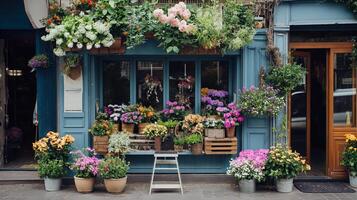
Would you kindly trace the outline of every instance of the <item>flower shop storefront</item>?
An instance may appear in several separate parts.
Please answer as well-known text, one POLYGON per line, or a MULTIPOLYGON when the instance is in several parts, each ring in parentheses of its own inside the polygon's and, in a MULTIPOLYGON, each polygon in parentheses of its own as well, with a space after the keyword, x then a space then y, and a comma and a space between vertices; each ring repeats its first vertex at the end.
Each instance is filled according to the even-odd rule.
MULTIPOLYGON (((128 51, 121 55, 95 55, 85 51, 80 54, 83 59, 82 73, 74 80, 68 77, 58 68, 58 103, 60 101, 59 126, 61 134, 70 134, 74 136, 76 149, 94 145, 94 141, 88 131, 99 112, 109 105, 119 105, 123 104, 130 105, 139 104, 147 107, 150 106, 157 111, 165 110, 176 102, 183 102, 188 113, 202 113, 206 111, 206 106, 211 106, 204 100, 210 90, 215 95, 222 96, 227 103, 235 101, 242 85, 251 85, 258 84, 258 75, 260 66, 265 66, 266 62, 264 49, 266 44, 266 38, 265 31, 259 31, 256 35, 253 43, 243 51, 232 52, 224 56, 217 54, 198 55, 193 54, 169 55, 162 49, 157 47, 157 41, 147 41, 144 45, 128 51)), ((189 151, 185 150, 179 153, 180 166, 182 173, 225 173, 230 160, 238 149, 259 148, 268 148, 270 144, 269 130, 271 125, 269 118, 247 118, 243 124, 237 127, 232 146, 236 147, 234 152, 211 154, 194 155, 189 151)), ((131 163, 130 172, 135 173, 150 173, 152 169, 154 149, 151 145, 134 145, 132 150, 127 153, 126 158, 131 163)), ((173 144, 167 148, 163 142, 162 149, 173 150, 173 144)), ((58 58, 59 66, 66 61, 62 58, 58 58)), ((132 131, 138 134, 140 124, 132 131)))

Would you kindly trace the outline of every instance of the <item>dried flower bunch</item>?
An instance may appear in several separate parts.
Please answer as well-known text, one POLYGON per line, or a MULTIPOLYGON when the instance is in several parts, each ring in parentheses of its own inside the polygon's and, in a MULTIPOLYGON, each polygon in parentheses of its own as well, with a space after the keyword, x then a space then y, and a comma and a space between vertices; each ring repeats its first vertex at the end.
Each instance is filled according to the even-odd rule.
POLYGON ((204 124, 203 126, 204 119, 202 116, 195 114, 188 114, 184 119, 183 123, 182 128, 186 133, 191 134, 202 134, 204 129, 204 124))

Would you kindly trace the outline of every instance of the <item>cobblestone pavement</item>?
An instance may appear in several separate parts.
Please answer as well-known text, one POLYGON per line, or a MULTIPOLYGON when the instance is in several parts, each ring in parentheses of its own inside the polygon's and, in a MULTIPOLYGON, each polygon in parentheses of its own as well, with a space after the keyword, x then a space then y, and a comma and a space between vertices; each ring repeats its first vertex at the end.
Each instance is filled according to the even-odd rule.
POLYGON ((149 184, 139 183, 128 184, 126 190, 123 194, 112 194, 106 193, 104 188, 101 184, 95 188, 95 192, 87 194, 81 194, 76 192, 74 186, 71 185, 63 187, 61 191, 57 192, 48 192, 44 191, 43 185, 37 183, 35 184, 10 184, 0 185, 0 199, 3 200, 43 200, 47 199, 52 200, 80 200, 92 200, 96 199, 101 200, 111 199, 132 200, 173 200, 177 199, 192 200, 261 200, 266 200, 270 199, 275 200, 351 200, 357 200, 357 193, 344 193, 336 194, 332 193, 326 194, 316 194, 302 193, 296 189, 291 193, 284 194, 268 190, 259 190, 258 192, 251 194, 246 194, 240 193, 234 185, 226 184, 202 184, 192 183, 184 185, 184 195, 174 192, 158 192, 148 195, 149 184))

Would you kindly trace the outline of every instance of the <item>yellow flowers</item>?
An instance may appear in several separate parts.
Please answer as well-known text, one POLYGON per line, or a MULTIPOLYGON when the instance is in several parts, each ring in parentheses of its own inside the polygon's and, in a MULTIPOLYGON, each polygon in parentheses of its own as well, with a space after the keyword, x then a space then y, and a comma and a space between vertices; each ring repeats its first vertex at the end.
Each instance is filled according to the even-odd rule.
POLYGON ((66 135, 62 137, 59 136, 59 133, 50 131, 46 135, 46 137, 42 138, 36 142, 32 143, 33 149, 37 154, 40 153, 46 153, 50 148, 56 150, 62 150, 73 143, 74 142, 74 138, 70 135, 66 135))
POLYGON ((207 88, 202 88, 201 91, 201 96, 207 96, 208 94, 209 89, 207 88))
POLYGON ((346 142, 355 141, 357 141, 357 137, 355 135, 351 134, 345 134, 346 142))

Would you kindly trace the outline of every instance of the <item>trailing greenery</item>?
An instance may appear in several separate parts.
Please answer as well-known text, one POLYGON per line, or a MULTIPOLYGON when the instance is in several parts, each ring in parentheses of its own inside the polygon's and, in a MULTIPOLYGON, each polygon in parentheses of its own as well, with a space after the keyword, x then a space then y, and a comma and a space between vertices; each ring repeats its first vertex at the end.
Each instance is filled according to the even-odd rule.
POLYGON ((299 85, 304 79, 304 77, 306 73, 306 71, 302 66, 295 63, 291 63, 278 67, 271 67, 265 79, 266 83, 274 88, 278 89, 280 95, 284 96, 289 93, 299 85))
POLYGON ((121 159, 117 157, 110 157, 106 158, 99 163, 99 173, 103 179, 117 179, 126 177, 127 173, 129 169, 129 163, 128 163, 123 159, 121 159))
POLYGON ((40 177, 43 178, 60 178, 64 176, 66 172, 65 167, 66 167, 64 161, 62 160, 51 159, 48 159, 44 160, 39 160, 38 163, 38 172, 40 177))
POLYGON ((159 121, 158 124, 162 125, 169 129, 172 129, 176 127, 179 122, 180 121, 172 120, 171 119, 167 121, 159 121))

